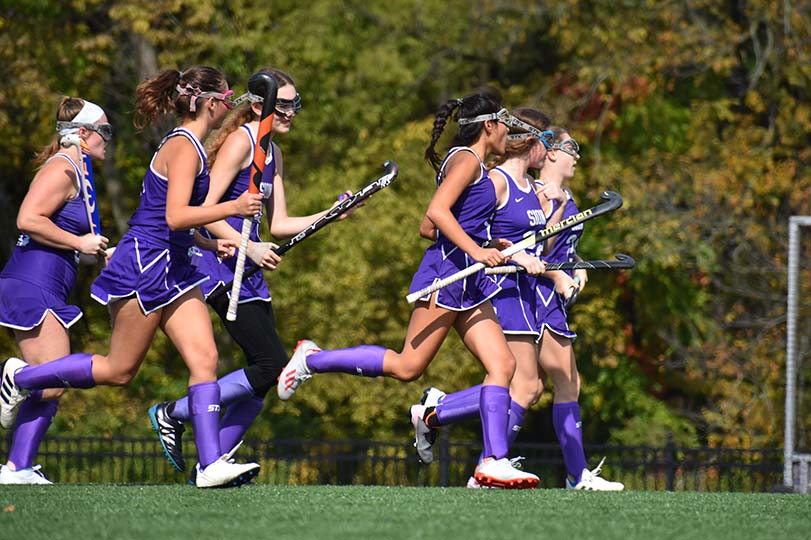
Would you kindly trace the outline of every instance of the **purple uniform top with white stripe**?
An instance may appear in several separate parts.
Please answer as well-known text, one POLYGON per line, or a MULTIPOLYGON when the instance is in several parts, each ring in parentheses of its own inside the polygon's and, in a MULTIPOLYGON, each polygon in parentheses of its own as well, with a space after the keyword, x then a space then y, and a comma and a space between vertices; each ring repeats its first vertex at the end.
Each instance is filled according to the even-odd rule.
MULTIPOLYGON (((199 256, 199 251, 193 243, 193 230, 172 231, 166 221, 166 204, 168 180, 153 169, 154 156, 145 175, 139 205, 129 222, 130 228, 120 241, 108 265, 102 271, 91 287, 91 297, 104 304, 135 295, 143 312, 147 314, 167 305, 194 287, 209 279, 191 264, 193 257, 199 256)), ((189 140, 196 148, 201 164, 200 170, 195 178, 189 204, 198 207, 204 202, 209 183, 209 173, 206 163, 206 154, 200 141, 189 131, 183 128, 176 128, 163 139, 155 155, 166 141, 173 137, 182 136, 189 140)))
MULTIPOLYGON (((462 228, 475 242, 482 244, 490 239, 489 227, 496 205, 496 194, 483 163, 480 159, 480 178, 468 185, 451 208, 452 213, 462 228)), ((438 232, 438 239, 428 247, 418 269, 414 275, 409 290, 411 294, 476 263, 469 255, 460 249, 451 241, 438 232)), ((500 290, 494 279, 479 271, 438 291, 436 304, 447 309, 458 311, 468 310, 490 299, 500 290)), ((469 147, 456 147, 451 150, 441 165, 437 178, 437 185, 441 184, 445 166, 450 158, 460 151, 467 151, 472 153, 479 159, 477 154, 469 147)))
MULTIPOLYGON (((531 183, 523 187, 503 169, 496 167, 497 174, 491 176, 497 183, 506 180, 506 202, 497 208, 489 231, 493 238, 503 238, 515 243, 523 240, 525 236, 543 230, 547 220, 531 183)), ((525 273, 501 275, 496 279, 502 290, 492 299, 492 303, 505 334, 522 334, 539 336, 536 320, 536 277, 525 273)), ((541 246, 537 245, 527 250, 530 255, 537 256, 541 246)))
MULTIPOLYGON (((210 276, 210 280, 201 285, 203 293, 207 297, 219 286, 233 282, 237 256, 220 260, 214 252, 203 251, 201 257, 195 257, 194 264, 202 272, 210 276)), ((248 190, 253 171, 253 155, 255 144, 255 138, 247 125, 241 125, 251 142, 251 156, 249 165, 241 170, 222 196, 219 202, 224 202, 237 199, 241 194, 248 190)), ((257 300, 270 301, 270 294, 262 272, 258 272, 243 278, 239 303, 257 300)), ((272 143, 268 156, 271 160, 265 164, 262 177, 263 191, 263 196, 266 200, 272 191, 273 180, 275 176, 276 166, 272 143)), ((259 234, 262 212, 252 221, 250 240, 256 242, 262 242, 259 234)), ((230 216, 226 220, 236 231, 241 231, 243 218, 239 216, 230 216)), ((246 257, 245 262, 245 275, 256 265, 250 258, 246 257)), ((215 238, 207 230, 201 229, 201 234, 210 238, 215 238)))
MULTIPOLYGON (((40 243, 22 232, 9 260, 0 274, 0 325, 19 330, 30 330, 42 323, 47 313, 51 312, 64 327, 69 327, 83 315, 77 306, 67 304, 67 300, 75 282, 78 265, 78 253, 73 250, 54 248, 40 243)), ((75 198, 67 202, 49 218, 56 226, 70 233, 81 236, 90 233, 90 225, 82 196, 80 192, 75 198)), ((77 176, 81 178, 80 170, 72 157, 60 152, 51 157, 67 160, 77 176)))
MULTIPOLYGON (((559 335, 572 339, 576 338, 576 334, 568 327, 567 316, 564 308, 565 300, 563 296, 556 293, 553 280, 543 277, 537 277, 537 317, 539 332, 547 329, 559 335)), ((548 263, 573 261, 575 257, 577 244, 583 232, 583 224, 581 223, 557 235, 553 248, 543 256, 543 260, 548 263)), ((579 212, 573 200, 570 192, 566 189, 567 199, 566 204, 561 221, 575 215, 579 212)), ((558 204, 555 200, 550 215, 554 212, 558 204)), ((571 275, 572 271, 565 271, 571 275)))

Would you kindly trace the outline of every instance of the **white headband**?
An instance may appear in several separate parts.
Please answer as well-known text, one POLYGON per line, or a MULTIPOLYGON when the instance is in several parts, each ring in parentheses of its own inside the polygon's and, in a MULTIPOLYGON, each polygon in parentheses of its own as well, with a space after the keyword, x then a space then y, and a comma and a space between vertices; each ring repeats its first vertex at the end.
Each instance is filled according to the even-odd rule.
MULTIPOLYGON (((105 114, 103 109, 97 105, 87 100, 84 100, 84 105, 77 115, 69 123, 90 124, 94 124, 105 114)), ((60 135, 76 133, 80 129, 77 127, 58 129, 60 135)))

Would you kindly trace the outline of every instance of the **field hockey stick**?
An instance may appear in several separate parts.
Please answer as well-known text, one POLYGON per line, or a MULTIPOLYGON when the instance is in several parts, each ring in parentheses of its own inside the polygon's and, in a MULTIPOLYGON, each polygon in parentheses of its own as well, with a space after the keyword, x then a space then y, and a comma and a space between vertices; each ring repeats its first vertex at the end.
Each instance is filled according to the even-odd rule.
MULTIPOLYGON (((547 271, 558 270, 597 269, 630 269, 635 267, 635 260, 631 256, 623 254, 615 254, 616 260, 602 260, 580 261, 551 263, 547 263, 545 267, 547 271)), ((489 267, 484 270, 487 275, 502 274, 521 273, 526 272, 526 268, 518 265, 502 265, 504 266, 489 267)))
MULTIPOLYGON (((274 77, 264 73, 257 73, 250 78, 248 84, 248 91, 253 94, 263 96, 263 102, 254 154, 251 180, 248 189, 250 193, 260 194, 260 186, 268 152, 272 152, 270 141, 277 98, 278 87, 274 77)), ((243 220, 239 250, 236 263, 234 278, 231 289, 231 295, 226 316, 227 321, 236 321, 238 302, 242 284, 245 261, 249 238, 254 218, 246 216, 243 220)))
MULTIPOLYGON (((397 177, 399 171, 397 165, 394 161, 388 160, 383 165, 386 173, 360 190, 342 201, 306 228, 282 245, 272 249, 277 255, 281 255, 328 224, 338 219, 339 217, 387 186, 397 177)), ((209 296, 209 301, 215 300, 233 285, 227 283, 224 287, 220 287, 209 296)), ((259 271, 261 267, 256 265, 243 275, 248 277, 259 271)))
MULTIPOLYGON (((611 191, 606 191, 601 194, 601 198, 606 201, 596 206, 569 217, 555 224, 527 237, 523 240, 501 251, 502 255, 508 257, 518 252, 542 242, 548 238, 598 216, 612 211, 622 206, 622 198, 618 193, 611 191)), ((485 268, 485 263, 476 263, 446 278, 437 281, 431 285, 406 296, 408 303, 414 303, 419 299, 475 273, 485 268)))
MULTIPOLYGON (((83 200, 91 234, 101 235, 101 228, 96 196, 92 167, 92 162, 90 156, 83 151, 82 140, 78 133, 65 134, 60 140, 60 145, 66 148, 72 146, 76 148, 77 156, 77 165, 80 175, 78 179, 80 193, 83 200)), ((105 252, 101 251, 97 253, 98 262, 103 265, 106 257, 105 252)))

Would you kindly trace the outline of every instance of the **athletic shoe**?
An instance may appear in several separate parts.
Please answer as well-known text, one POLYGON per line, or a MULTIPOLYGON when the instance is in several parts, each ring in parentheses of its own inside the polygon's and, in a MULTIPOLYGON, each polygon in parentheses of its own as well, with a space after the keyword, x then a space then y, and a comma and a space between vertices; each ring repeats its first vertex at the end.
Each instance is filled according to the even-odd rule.
POLYGON ((19 406, 28 396, 30 392, 17 386, 14 380, 15 373, 21 368, 29 365, 22 360, 17 358, 11 357, 5 363, 2 372, 2 381, 0 384, 0 425, 5 429, 9 429, 13 427, 19 406))
POLYGON ((415 432, 414 446, 416 450, 419 461, 424 464, 430 464, 433 460, 433 455, 432 448, 436 441, 438 431, 427 426, 424 420, 424 414, 426 409, 426 405, 416 404, 410 407, 411 422, 415 432))
POLYGON ((43 473, 40 472, 41 466, 39 465, 15 471, 11 470, 8 466, 4 465, 0 467, 0 484, 28 484, 49 485, 54 483, 46 478, 43 473))
POLYGON ((480 463, 476 469, 474 476, 475 480, 480 484, 492 487, 499 487, 509 489, 533 489, 539 484, 539 478, 535 475, 515 468, 509 459, 505 458, 493 459, 480 463))
POLYGON ((202 469, 199 463, 196 464, 196 470, 195 485, 199 488, 227 488, 240 486, 249 482, 258 475, 260 465, 256 463, 235 463, 232 459, 233 455, 242 443, 242 440, 228 453, 223 455, 219 459, 202 469))
POLYGON ((608 481, 600 477, 601 467, 606 458, 604 457, 595 469, 590 471, 584 468, 581 474, 580 481, 576 483, 572 482, 567 476, 566 481, 566 488, 576 490, 605 491, 620 491, 624 490, 624 483, 608 481))
POLYGON ((182 452, 182 436, 185 430, 183 422, 170 417, 167 411, 169 402, 164 402, 152 406, 148 410, 148 415, 153 429, 157 434, 164 453, 170 463, 177 471, 181 472, 185 471, 186 467, 182 452))
POLYGON ((427 407, 436 407, 439 403, 445 397, 446 393, 434 387, 429 387, 424 390, 422 399, 421 400, 421 404, 427 407))
MULTIPOLYGON (((472 489, 501 489, 500 487, 483 485, 478 482, 474 476, 470 476, 467 482, 466 487, 472 489)), ((518 456, 510 459, 510 463, 514 468, 519 469, 523 468, 521 461, 526 458, 522 456, 518 456)))
POLYGON ((493 486, 482 485, 476 480, 474 476, 470 476, 467 482, 466 488, 471 489, 500 489, 500 488, 493 486))
POLYGON ((298 343, 289 362, 284 368, 278 378, 277 391, 278 397, 282 400, 288 400, 296 391, 300 384, 311 378, 312 374, 306 363, 306 357, 314 352, 319 352, 320 350, 316 344, 309 340, 301 340, 298 343))

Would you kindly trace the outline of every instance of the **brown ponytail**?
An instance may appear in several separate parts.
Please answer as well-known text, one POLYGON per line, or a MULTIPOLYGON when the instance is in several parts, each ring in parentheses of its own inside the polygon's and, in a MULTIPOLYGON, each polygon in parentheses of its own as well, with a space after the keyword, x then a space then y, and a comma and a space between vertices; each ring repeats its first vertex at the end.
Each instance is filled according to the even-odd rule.
POLYGON ((208 92, 223 92, 228 84, 223 74, 215 68, 203 66, 195 66, 182 72, 175 70, 164 70, 157 75, 140 83, 136 89, 135 96, 136 102, 134 124, 136 128, 141 129, 151 124, 160 117, 174 112, 180 119, 195 118, 200 111, 191 112, 191 100, 199 97, 188 95, 178 95, 177 88, 179 84, 193 88, 201 93, 208 92))

